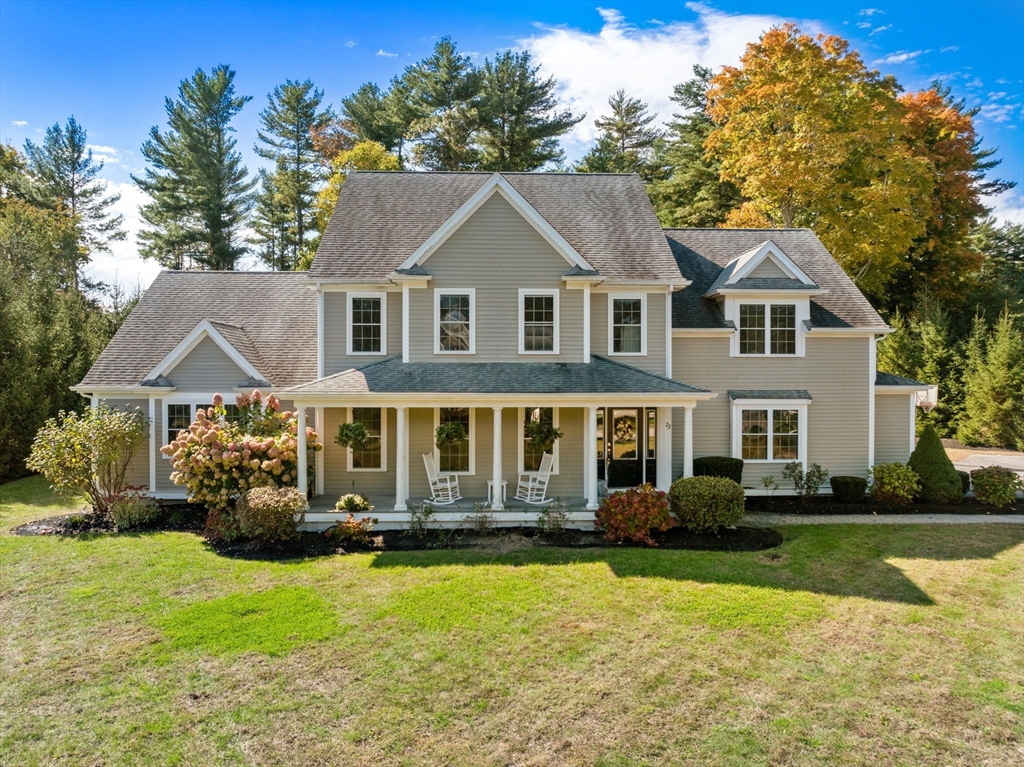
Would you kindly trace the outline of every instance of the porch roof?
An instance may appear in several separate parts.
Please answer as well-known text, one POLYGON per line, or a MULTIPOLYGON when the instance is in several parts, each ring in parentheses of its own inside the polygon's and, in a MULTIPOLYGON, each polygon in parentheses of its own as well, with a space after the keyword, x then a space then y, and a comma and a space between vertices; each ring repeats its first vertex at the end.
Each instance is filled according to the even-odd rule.
POLYGON ((392 357, 279 391, 279 395, 294 398, 306 395, 316 398, 333 396, 389 394, 408 395, 559 395, 577 398, 582 395, 661 395, 673 395, 679 399, 704 399, 715 397, 714 393, 598 356, 592 356, 592 363, 447 362, 443 363, 403 363, 400 357, 392 357))

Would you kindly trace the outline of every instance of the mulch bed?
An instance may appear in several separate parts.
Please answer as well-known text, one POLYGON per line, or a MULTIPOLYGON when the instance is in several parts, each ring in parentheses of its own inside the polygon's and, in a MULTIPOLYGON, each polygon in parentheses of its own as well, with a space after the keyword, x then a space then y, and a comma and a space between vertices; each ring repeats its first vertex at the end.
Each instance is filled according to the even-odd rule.
POLYGON ((112 534, 120 532, 141 533, 160 531, 170 531, 202 533, 205 525, 206 511, 205 507, 184 503, 160 503, 160 513, 156 520, 147 525, 134 528, 130 531, 119 531, 109 517, 97 517, 90 514, 87 507, 80 512, 33 521, 12 529, 11 534, 23 536, 54 535, 112 534))
POLYGON ((1024 500, 1018 499, 1013 506, 998 509, 981 503, 974 498, 964 498, 959 502, 951 504, 936 504, 914 503, 903 505, 885 505, 866 500, 859 503, 841 503, 830 495, 822 495, 802 501, 793 497, 777 497, 773 499, 762 496, 746 498, 746 511, 751 512, 765 512, 785 514, 826 515, 850 515, 855 514, 880 515, 935 514, 983 515, 988 514, 1017 514, 1024 513, 1024 500))

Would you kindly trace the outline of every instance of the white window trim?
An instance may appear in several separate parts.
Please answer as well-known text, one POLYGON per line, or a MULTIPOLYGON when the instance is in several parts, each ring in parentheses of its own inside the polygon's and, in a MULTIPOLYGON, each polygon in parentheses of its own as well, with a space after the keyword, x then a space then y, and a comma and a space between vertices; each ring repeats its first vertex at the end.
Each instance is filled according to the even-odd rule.
MULTIPOLYGON (((436 445, 434 435, 440 424, 440 407, 434 407, 433 430, 430 436, 436 466, 439 472, 445 474, 454 474, 460 476, 475 476, 475 449, 476 445, 475 438, 476 419, 475 414, 476 408, 471 405, 467 405, 469 412, 469 471, 443 471, 440 467, 440 452, 436 445)), ((464 407, 458 405, 445 407, 464 407)))
MULTIPOLYGON (((525 448, 525 429, 524 424, 526 407, 517 408, 518 416, 517 441, 518 449, 517 468, 518 474, 534 476, 539 472, 524 470, 525 448)), ((559 474, 559 444, 562 440, 556 440, 552 448, 553 463, 551 472, 553 476, 559 474)), ((554 428, 559 428, 559 407, 553 407, 553 424, 554 428)), ((545 407, 540 404, 533 407, 545 407)))
MULTIPOLYGON (((196 421, 196 410, 204 403, 211 403, 215 393, 176 393, 172 396, 164 397, 161 404, 162 414, 161 428, 162 432, 161 439, 166 439, 169 428, 169 405, 190 405, 190 424, 196 421)), ((161 453, 162 457, 166 460, 170 460, 171 456, 161 453)), ((261 392, 265 398, 270 395, 270 391, 265 392, 261 392)), ((164 445, 156 445, 157 450, 164 445)))
MULTIPOLYGON (((346 468, 348 472, 359 473, 378 473, 387 472, 387 456, 388 452, 387 437, 388 432, 387 415, 388 408, 384 407, 378 407, 381 411, 381 468, 357 468, 353 466, 353 452, 351 447, 346 449, 347 459, 346 468)), ((353 423, 353 408, 350 407, 346 409, 346 415, 347 423, 353 423)))
POLYGON ((634 356, 647 356, 648 317, 647 312, 647 293, 621 293, 613 292, 608 294, 607 323, 608 355, 625 357, 634 356), (634 300, 641 299, 641 352, 614 352, 614 300, 634 300))
POLYGON ((735 298, 731 297, 726 299, 726 319, 732 321, 737 329, 731 335, 730 357, 753 358, 773 357, 784 358, 800 358, 806 356, 806 327, 804 322, 809 319, 809 300, 779 299, 735 298), (795 354, 773 354, 770 350, 770 307, 775 305, 795 306, 795 335, 796 339, 795 354), (740 353, 740 305, 760 305, 765 315, 765 352, 756 354, 740 353))
POLYGON ((809 400, 793 399, 767 399, 763 400, 739 399, 732 402, 732 428, 731 453, 732 457, 741 459, 747 464, 788 464, 794 459, 772 459, 773 435, 773 410, 798 410, 798 455, 795 460, 806 466, 807 462, 808 428, 808 408, 809 400), (768 410, 768 459, 742 459, 742 414, 742 410, 768 410))
POLYGON ((476 323, 475 288, 434 288, 434 353, 440 355, 468 355, 475 354, 475 327, 476 323), (469 351, 456 351, 442 350, 440 346, 440 299, 441 295, 469 295, 470 318, 469 323, 469 351))
POLYGON ((387 293, 367 291, 368 292, 346 292, 346 353, 350 356, 382 356, 387 354, 387 293), (379 299, 381 303, 381 321, 380 325, 381 339, 381 350, 377 352, 353 352, 353 327, 352 300, 358 298, 368 298, 379 299))
POLYGON ((559 305, 560 291, 556 289, 536 289, 520 288, 518 303, 518 353, 525 355, 556 355, 560 353, 560 320, 559 305), (548 296, 553 297, 553 350, 525 351, 525 298, 535 296, 548 296))

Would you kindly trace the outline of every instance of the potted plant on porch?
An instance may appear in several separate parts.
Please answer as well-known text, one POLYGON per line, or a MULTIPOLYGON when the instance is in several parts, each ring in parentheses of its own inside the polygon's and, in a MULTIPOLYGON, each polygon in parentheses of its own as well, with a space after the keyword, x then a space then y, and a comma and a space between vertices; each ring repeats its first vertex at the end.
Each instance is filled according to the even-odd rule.
POLYGON ((344 448, 350 448, 358 450, 366 446, 369 438, 369 435, 364 425, 358 422, 341 423, 335 438, 335 443, 344 448))
POLYGON ((532 449, 546 453, 551 452, 555 442, 564 436, 562 431, 549 422, 541 420, 531 420, 524 425, 524 437, 529 440, 532 449))

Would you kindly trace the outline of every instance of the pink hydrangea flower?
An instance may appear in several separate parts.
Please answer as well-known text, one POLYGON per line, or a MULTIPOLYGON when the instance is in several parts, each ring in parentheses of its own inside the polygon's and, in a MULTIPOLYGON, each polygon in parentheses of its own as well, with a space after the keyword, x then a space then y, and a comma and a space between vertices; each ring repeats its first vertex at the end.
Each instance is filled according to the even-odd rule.
POLYGON ((219 407, 223 404, 223 396, 217 392, 214 396, 212 401, 214 406, 219 407))
POLYGON ((252 402, 256 403, 260 403, 262 400, 262 394, 259 389, 255 389, 251 394, 251 398, 252 402))

